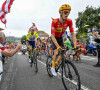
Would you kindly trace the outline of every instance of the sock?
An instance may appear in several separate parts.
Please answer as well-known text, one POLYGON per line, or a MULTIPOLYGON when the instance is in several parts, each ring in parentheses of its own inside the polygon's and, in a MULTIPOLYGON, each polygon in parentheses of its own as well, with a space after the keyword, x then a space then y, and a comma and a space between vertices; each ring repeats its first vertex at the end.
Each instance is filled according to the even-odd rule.
POLYGON ((55 61, 52 61, 52 67, 55 68, 55 61))
POLYGON ((59 57, 56 63, 57 67, 60 62, 61 60, 61 57, 59 57))

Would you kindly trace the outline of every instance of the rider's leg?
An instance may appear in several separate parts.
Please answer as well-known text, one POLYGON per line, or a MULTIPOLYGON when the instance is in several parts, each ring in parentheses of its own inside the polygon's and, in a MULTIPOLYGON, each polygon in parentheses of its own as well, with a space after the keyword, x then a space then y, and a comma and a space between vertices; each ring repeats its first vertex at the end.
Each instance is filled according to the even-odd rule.
POLYGON ((52 58, 52 66, 51 71, 54 76, 57 76, 57 74, 55 70, 55 63, 58 52, 57 50, 58 49, 54 50, 54 54, 52 58))
POLYGON ((30 57, 31 53, 28 49, 28 53, 30 59, 30 57))
POLYGON ((58 52, 57 48, 55 51, 54 49, 54 55, 52 57, 52 67, 56 68, 55 67, 55 63, 58 52))
POLYGON ((34 49, 34 53, 36 56, 36 49, 34 49))
POLYGON ((30 47, 28 51, 29 58, 29 62, 31 62, 31 56, 30 58, 31 54, 32 47, 30 47))
POLYGON ((57 67, 62 59, 62 56, 61 54, 58 58, 57 62, 56 63, 57 67))

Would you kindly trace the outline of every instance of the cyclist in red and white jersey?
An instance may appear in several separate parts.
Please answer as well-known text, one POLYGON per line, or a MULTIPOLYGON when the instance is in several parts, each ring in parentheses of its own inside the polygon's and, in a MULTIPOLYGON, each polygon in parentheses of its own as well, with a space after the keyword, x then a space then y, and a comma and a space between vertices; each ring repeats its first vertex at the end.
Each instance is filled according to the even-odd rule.
POLYGON ((71 6, 67 4, 63 4, 59 9, 60 18, 54 19, 52 20, 51 29, 51 34, 52 44, 54 52, 54 54, 52 58, 52 66, 51 71, 54 76, 56 76, 57 75, 55 71, 55 63, 57 66, 62 58, 62 56, 59 57, 58 62, 55 62, 56 58, 56 56, 58 53, 58 51, 62 49, 63 45, 63 40, 62 36, 66 30, 68 26, 72 37, 72 39, 74 44, 74 48, 76 48, 76 37, 74 33, 73 25, 72 20, 68 18, 68 14, 69 15, 71 10, 71 6))
MULTIPOLYGON (((35 32, 38 32, 38 30, 34 22, 33 24, 32 22, 32 26, 31 27, 35 27, 35 32)), ((31 32, 31 28, 29 28, 28 34, 29 33, 31 32)))

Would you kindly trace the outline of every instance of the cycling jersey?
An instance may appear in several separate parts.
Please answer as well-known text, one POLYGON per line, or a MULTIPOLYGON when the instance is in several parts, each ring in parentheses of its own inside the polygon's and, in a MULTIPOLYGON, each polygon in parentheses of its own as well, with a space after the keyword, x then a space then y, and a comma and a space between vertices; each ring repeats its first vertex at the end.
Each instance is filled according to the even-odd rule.
POLYGON ((34 38, 35 36, 34 40, 35 42, 35 37, 37 40, 37 38, 39 38, 37 33, 35 31, 33 35, 32 34, 30 33, 28 33, 26 37, 26 40, 29 41, 32 36, 34 36, 34 38))
POLYGON ((54 34, 56 38, 57 37, 62 37, 62 35, 63 35, 67 28, 68 26, 70 30, 70 32, 74 32, 72 21, 71 19, 67 18, 67 19, 64 24, 62 24, 60 23, 58 17, 57 19, 53 19, 51 27, 51 34, 54 34))
POLYGON ((37 42, 37 38, 39 38, 37 33, 35 31, 33 35, 30 33, 27 34, 26 39, 28 41, 28 45, 32 46, 32 48, 35 48, 35 43, 37 42))

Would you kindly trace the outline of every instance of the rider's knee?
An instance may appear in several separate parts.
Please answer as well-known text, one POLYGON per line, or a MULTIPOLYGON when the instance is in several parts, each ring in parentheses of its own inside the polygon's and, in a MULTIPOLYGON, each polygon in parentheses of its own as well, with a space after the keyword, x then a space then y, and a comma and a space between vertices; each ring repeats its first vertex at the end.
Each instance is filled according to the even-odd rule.
POLYGON ((54 52, 54 56, 57 56, 58 55, 58 51, 56 49, 54 52))

